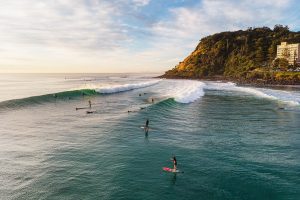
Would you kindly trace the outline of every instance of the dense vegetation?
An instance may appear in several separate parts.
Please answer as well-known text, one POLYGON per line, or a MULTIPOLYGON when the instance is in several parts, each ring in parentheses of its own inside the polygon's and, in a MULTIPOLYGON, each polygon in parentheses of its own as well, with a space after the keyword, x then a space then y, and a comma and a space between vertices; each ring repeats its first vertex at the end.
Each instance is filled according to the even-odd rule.
POLYGON ((289 66, 285 59, 274 60, 276 57, 277 45, 284 41, 290 43, 300 43, 300 32, 291 32, 287 26, 276 25, 273 30, 267 27, 257 28, 249 28, 245 31, 241 30, 233 32, 224 32, 215 34, 201 39, 194 52, 172 69, 166 72, 162 77, 171 78, 195 78, 199 79, 208 78, 219 78, 244 82, 259 82, 270 84, 300 84, 300 73, 294 72, 288 72, 289 68, 295 68, 300 66, 289 66))

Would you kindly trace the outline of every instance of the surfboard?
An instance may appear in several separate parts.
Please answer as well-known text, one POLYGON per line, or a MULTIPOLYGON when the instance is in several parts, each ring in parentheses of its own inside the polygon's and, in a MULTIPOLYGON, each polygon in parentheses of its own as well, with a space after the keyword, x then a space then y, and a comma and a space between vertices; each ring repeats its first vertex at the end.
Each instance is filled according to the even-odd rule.
POLYGON ((176 173, 184 173, 179 170, 177 169, 174 171, 172 168, 164 167, 163 166, 163 170, 167 172, 176 173))

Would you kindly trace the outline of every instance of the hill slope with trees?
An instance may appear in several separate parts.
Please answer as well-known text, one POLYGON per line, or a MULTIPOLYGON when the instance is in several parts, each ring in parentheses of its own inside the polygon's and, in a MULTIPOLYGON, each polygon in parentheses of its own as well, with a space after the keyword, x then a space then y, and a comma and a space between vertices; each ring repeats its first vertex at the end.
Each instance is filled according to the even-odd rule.
POLYGON ((293 43, 300 43, 300 32, 291 32, 287 26, 276 25, 273 30, 267 27, 257 28, 249 28, 246 30, 242 30, 231 32, 224 32, 215 34, 201 39, 195 50, 185 59, 172 69, 166 72, 160 77, 169 78, 209 79, 222 79, 245 83, 272 84, 300 84, 300 72, 295 72, 296 68, 300 69, 298 65, 288 65, 287 59, 276 59, 277 46, 282 42, 293 43))

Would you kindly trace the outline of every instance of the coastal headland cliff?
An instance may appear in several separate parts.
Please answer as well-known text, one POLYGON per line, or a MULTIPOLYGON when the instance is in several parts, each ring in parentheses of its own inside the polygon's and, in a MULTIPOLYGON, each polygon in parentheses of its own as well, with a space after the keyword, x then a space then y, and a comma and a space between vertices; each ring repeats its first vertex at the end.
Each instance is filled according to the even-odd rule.
POLYGON ((296 62, 296 58, 300 52, 294 52, 295 62, 291 63, 287 60, 291 53, 286 51, 286 57, 278 58, 277 47, 283 42, 290 44, 296 44, 300 43, 300 32, 291 32, 287 26, 277 25, 272 29, 267 27, 255 28, 249 28, 246 30, 242 30, 231 32, 225 32, 219 33, 202 38, 194 51, 186 58, 172 69, 166 72, 160 77, 167 78, 205 79, 216 80, 227 80, 241 83, 260 84, 281 84, 296 85, 300 84, 300 63, 296 62))

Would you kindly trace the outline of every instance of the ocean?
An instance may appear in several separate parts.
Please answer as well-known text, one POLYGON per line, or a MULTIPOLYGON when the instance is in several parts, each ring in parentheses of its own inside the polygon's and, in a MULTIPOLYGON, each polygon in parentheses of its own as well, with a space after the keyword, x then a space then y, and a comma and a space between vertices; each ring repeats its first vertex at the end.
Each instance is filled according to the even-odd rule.
POLYGON ((152 78, 157 75, 146 74, 0 74, 0 200, 25 199, 93 199, 114 200, 118 199, 139 200, 170 199, 174 200, 213 199, 296 199, 300 199, 300 89, 296 87, 259 88, 248 86, 239 86, 234 83, 190 80, 171 80, 152 78), (180 173, 163 172, 162 167, 174 167, 170 158, 176 156, 180 173), (149 131, 147 135, 142 127, 149 118, 149 131), (92 105, 89 109, 89 100, 92 105))

